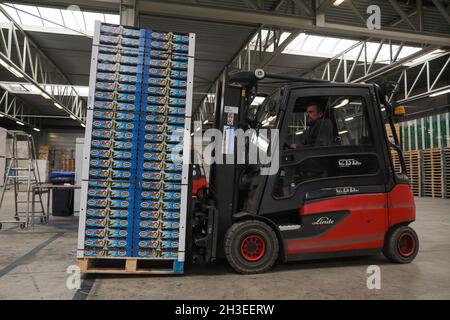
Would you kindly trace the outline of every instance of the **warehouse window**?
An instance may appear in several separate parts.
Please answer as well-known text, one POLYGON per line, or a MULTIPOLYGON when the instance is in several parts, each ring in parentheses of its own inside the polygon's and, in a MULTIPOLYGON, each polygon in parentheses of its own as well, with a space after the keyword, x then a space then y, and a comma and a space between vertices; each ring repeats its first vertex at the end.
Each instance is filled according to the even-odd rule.
MULTIPOLYGON (((59 33, 65 30, 66 33, 73 31, 87 35, 92 36, 94 29, 95 21, 98 20, 106 23, 119 24, 120 20, 119 15, 82 11, 76 6, 70 6, 65 9, 60 9, 26 5, 21 5, 9 3, 0 4, 12 19, 18 23, 26 30, 34 30, 33 28, 46 27, 45 32, 50 32, 54 31, 59 33)), ((0 23, 8 23, 9 19, 0 12, 0 23)))

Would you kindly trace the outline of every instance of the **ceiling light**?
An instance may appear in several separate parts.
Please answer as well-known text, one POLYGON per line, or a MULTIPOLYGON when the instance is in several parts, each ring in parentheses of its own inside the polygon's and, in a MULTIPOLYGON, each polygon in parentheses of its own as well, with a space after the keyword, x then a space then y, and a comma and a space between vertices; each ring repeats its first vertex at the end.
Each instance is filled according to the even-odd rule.
POLYGON ((0 114, 0 117, 4 117, 4 115, 2 114, 0 114))
POLYGON ((450 93, 450 89, 445 90, 441 91, 440 91, 433 93, 428 96, 433 97, 434 97, 442 95, 448 93, 450 93))
POLYGON ((344 2, 344 0, 335 0, 333 4, 333 6, 338 6, 344 2))
POLYGON ((76 120, 76 117, 72 115, 70 115, 70 119, 71 118, 74 120, 76 120))
POLYGON ((205 120, 203 123, 203 124, 207 124, 208 122, 208 120, 205 120))
POLYGON ((63 108, 60 104, 55 102, 54 105, 60 109, 64 109, 63 108))
POLYGON ((16 121, 17 124, 24 126, 24 123, 19 121, 16 121))
POLYGON ((86 127, 84 123, 81 123, 81 125, 84 129, 86 127))
POLYGON ((194 136, 194 133, 191 133, 191 136, 194 136))
POLYGON ((349 130, 344 130, 337 133, 340 135, 341 135, 349 132, 347 131, 349 130))
POLYGON ((40 132, 40 129, 36 128, 34 128, 32 129, 38 132, 40 132))
POLYGON ((350 118, 346 118, 345 121, 349 121, 354 120, 354 117, 348 117, 350 118))
POLYGON ((384 107, 380 109, 382 110, 380 111, 384 111, 383 112, 387 109, 384 107))
POLYGON ((341 101, 338 105, 334 106, 335 109, 345 106, 348 104, 349 104, 349 99, 345 99, 341 101))
POLYGON ((0 59, 0 64, 17 77, 19 78, 23 78, 23 75, 17 70, 2 59, 0 59))
POLYGON ((299 131, 294 134, 299 135, 303 134, 304 131, 302 130, 303 131, 299 131))
POLYGON ((200 130, 200 127, 199 127, 195 130, 198 131, 200 130))

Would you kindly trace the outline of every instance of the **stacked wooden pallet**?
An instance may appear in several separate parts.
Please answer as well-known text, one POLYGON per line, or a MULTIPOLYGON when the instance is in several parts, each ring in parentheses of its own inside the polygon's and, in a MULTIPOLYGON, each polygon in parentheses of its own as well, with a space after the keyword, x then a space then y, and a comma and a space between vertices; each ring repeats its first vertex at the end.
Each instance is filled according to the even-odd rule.
POLYGON ((400 174, 402 173, 401 164, 399 159, 398 154, 396 151, 392 150, 391 153, 391 155, 394 167, 394 171, 398 174, 400 174))
POLYGON ((444 153, 445 173, 445 196, 446 198, 450 198, 450 147, 444 149, 444 153))
MULTIPOLYGON (((395 143, 394 137, 393 134, 393 130, 392 132, 391 128, 390 124, 385 124, 386 132, 388 138, 391 143, 395 143)), ((400 128, 399 124, 394 124, 394 127, 397 134, 397 136, 400 140, 400 128)))
POLYGON ((435 148, 433 149, 427 149, 423 150, 423 175, 424 179, 423 184, 423 195, 426 196, 442 198, 444 195, 444 177, 443 158, 442 154, 443 150, 440 148, 435 148))
POLYGON ((406 168, 410 183, 410 186, 414 196, 421 196, 421 155, 420 150, 413 150, 404 152, 404 157, 406 168))

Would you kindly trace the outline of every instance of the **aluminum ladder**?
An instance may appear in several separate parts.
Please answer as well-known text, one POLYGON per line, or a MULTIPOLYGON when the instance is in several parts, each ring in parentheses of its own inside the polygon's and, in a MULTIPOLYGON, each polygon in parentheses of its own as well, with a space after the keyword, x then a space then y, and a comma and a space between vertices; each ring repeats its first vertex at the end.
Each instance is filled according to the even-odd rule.
POLYGON ((3 204, 4 196, 8 186, 12 184, 14 191, 15 209, 13 219, 9 220, 0 221, 0 230, 3 224, 19 224, 20 229, 28 228, 31 224, 34 228, 35 213, 41 214, 40 221, 45 222, 48 220, 42 199, 42 193, 40 189, 32 188, 40 185, 41 181, 39 173, 35 146, 33 136, 22 131, 8 131, 8 138, 11 139, 11 157, 5 173, 5 180, 1 191, 0 208, 3 204), (38 201, 40 204, 40 211, 35 212, 31 209, 33 192, 38 195, 38 201), (27 149, 27 156, 19 155, 18 144, 19 141, 26 141, 27 149))

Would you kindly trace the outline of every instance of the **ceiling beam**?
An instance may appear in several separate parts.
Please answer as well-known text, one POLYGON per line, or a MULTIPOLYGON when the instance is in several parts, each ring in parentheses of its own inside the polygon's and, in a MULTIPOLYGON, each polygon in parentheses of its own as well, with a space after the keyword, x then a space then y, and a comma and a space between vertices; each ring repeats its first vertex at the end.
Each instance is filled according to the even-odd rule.
POLYGON ((416 28, 415 26, 408 17, 407 15, 400 6, 397 1, 398 0, 388 0, 394 9, 400 16, 405 23, 408 24, 411 29, 416 30, 416 28))
POLYGON ((303 30, 312 33, 324 34, 342 36, 352 38, 358 37, 363 38, 371 37, 379 39, 384 39, 400 41, 404 41, 408 43, 428 44, 440 46, 450 46, 450 37, 442 35, 441 36, 417 32, 413 33, 404 31, 396 31, 383 29, 379 30, 370 30, 367 28, 334 23, 324 23, 319 26, 315 24, 314 18, 305 18, 294 16, 281 15, 271 12, 252 11, 186 4, 162 2, 161 1, 139 1, 139 11, 143 13, 163 15, 182 18, 191 18, 208 21, 220 21, 230 23, 238 23, 250 25, 269 25, 290 29, 303 30))
POLYGON ((445 8, 441 3, 440 1, 436 0, 432 0, 433 3, 441 14, 444 17, 448 24, 450 24, 450 16, 448 12, 445 8))

